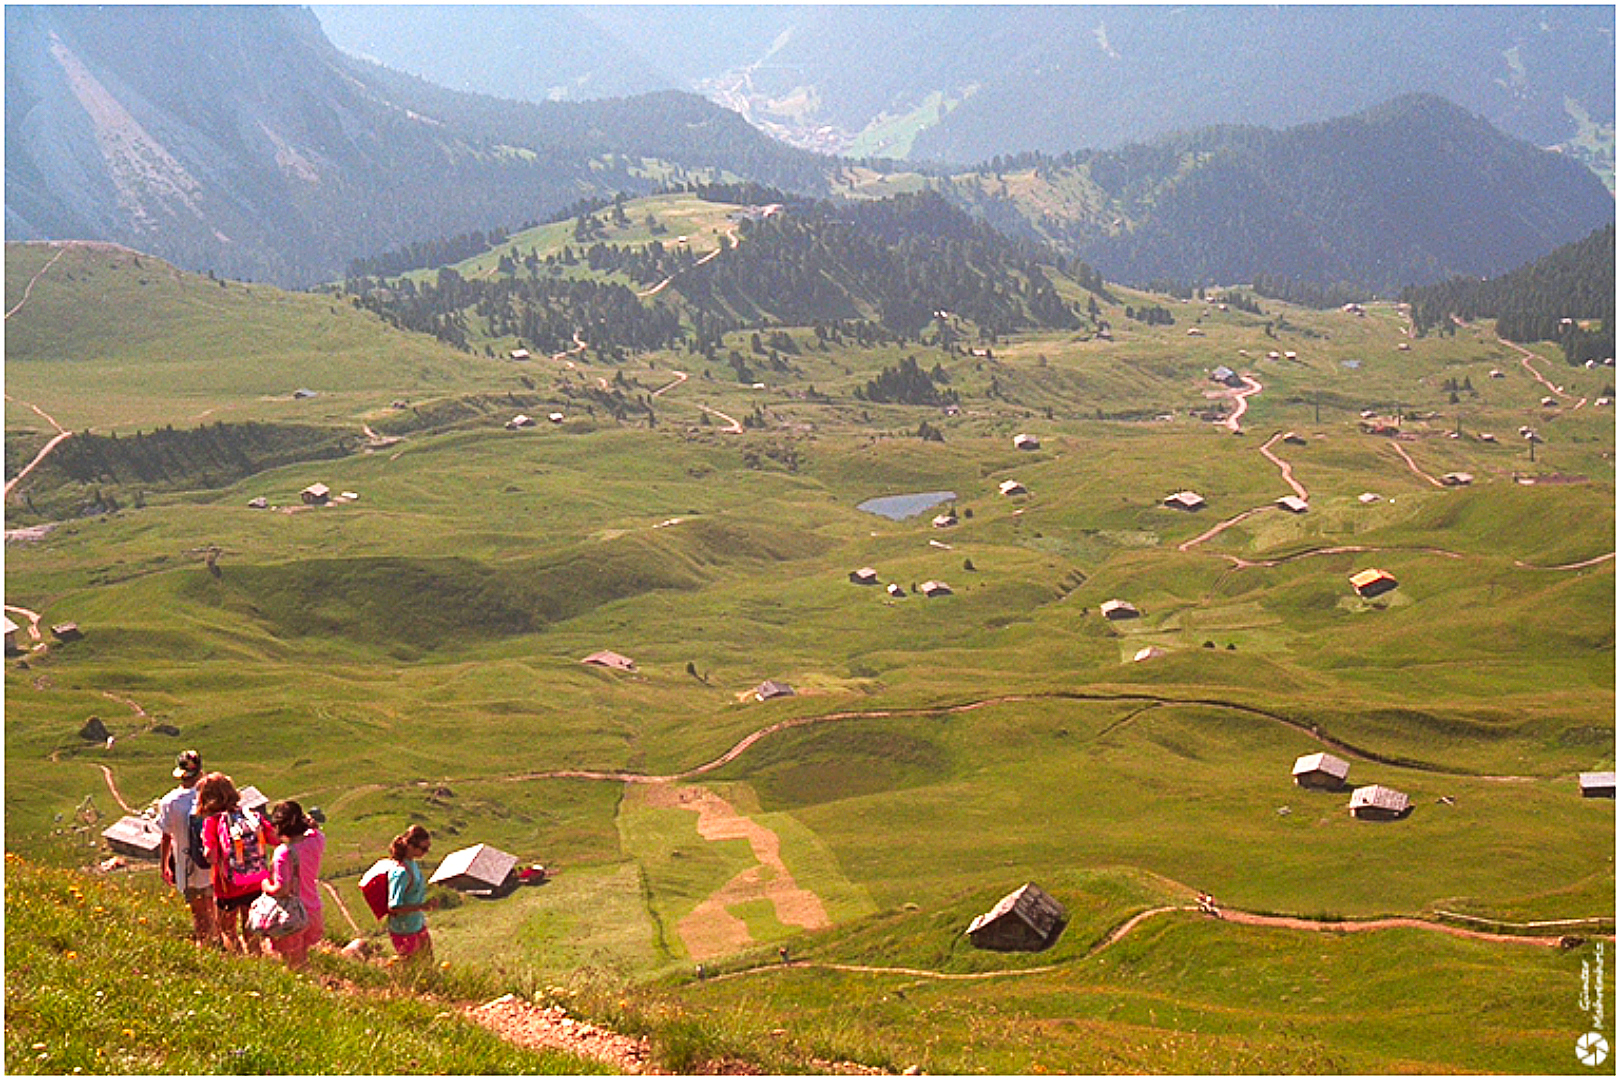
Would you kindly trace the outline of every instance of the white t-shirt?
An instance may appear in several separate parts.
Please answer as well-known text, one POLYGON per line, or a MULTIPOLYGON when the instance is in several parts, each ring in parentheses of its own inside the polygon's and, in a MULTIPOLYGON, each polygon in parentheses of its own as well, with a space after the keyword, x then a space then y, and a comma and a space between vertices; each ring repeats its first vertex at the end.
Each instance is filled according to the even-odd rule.
POLYGON ((189 843, 189 818, 195 805, 196 793, 194 788, 177 787, 159 802, 158 821, 163 832, 170 837, 176 871, 176 890, 206 888, 211 886, 211 874, 209 868, 192 865, 188 855, 189 843))

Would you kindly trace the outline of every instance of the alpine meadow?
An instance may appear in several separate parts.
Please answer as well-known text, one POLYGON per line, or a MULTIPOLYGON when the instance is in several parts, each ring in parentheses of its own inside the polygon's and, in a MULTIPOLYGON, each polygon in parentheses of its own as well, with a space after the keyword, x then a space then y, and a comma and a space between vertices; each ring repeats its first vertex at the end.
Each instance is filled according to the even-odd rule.
MULTIPOLYGON (((1030 133, 1118 83, 1092 128, 1126 126, 1128 94, 1192 95, 1185 42, 1145 58, 1141 27, 1287 36, 1288 9, 988 8, 746 8, 694 9, 423 8, 400 22, 400 41, 435 40, 439 68, 351 57, 370 25, 359 8, 7 8, 5 327, 5 1069, 14 1074, 1609 1074, 1615 1038, 1615 452, 1613 116, 1561 81, 1613 63, 1613 11, 1502 8, 1425 45, 1442 71, 1496 62, 1523 85, 1516 113, 1481 82, 1466 105, 1369 66, 1383 99, 1280 121, 1213 73, 1234 116, 1133 117, 1134 142, 1041 148, 1010 119, 1011 82, 926 58, 946 29, 983 26, 988 58, 1048 24, 1096 53, 1054 74, 1053 48, 1029 54, 1030 133), (320 823, 324 935, 303 969, 190 942, 192 912, 159 872, 158 807, 188 749, 272 806, 292 799, 320 823), (413 823, 429 830, 431 957, 403 958, 361 881, 413 823), (514 75, 513 101, 432 83, 541 27, 579 43, 551 93, 514 75), (980 163, 903 154, 983 139, 997 116, 1010 141, 980 163), (858 94, 849 64, 897 70, 858 94)), ((1345 24, 1372 33, 1403 9, 1352 8, 1345 24)), ((1333 52, 1318 22, 1297 57, 1333 52)))

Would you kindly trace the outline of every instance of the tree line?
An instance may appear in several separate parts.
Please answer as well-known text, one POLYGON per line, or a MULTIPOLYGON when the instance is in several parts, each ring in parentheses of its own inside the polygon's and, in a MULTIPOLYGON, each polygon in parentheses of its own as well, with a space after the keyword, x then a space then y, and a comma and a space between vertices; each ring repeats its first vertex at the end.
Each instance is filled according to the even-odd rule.
POLYGON ((1505 275, 1483 281, 1458 277, 1433 285, 1406 289, 1400 298, 1411 306, 1413 325, 1419 334, 1450 331, 1452 317, 1464 320, 1495 318, 1499 337, 1520 342, 1556 341, 1563 349, 1568 364, 1614 356, 1615 278, 1615 228, 1612 224, 1505 275))

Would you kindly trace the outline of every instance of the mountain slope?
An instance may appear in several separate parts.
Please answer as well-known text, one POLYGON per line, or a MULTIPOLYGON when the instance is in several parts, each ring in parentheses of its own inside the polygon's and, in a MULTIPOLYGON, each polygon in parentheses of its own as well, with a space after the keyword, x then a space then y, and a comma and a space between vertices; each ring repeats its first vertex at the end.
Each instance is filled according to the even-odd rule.
POLYGON ((737 118, 686 94, 606 104, 513 105, 446 91, 345 57, 332 47, 306 9, 236 7, 80 8, 9 8, 6 23, 6 225, 10 239, 80 238, 122 242, 197 269, 296 284, 335 277, 349 258, 420 240, 537 218, 588 195, 656 187, 643 159, 671 161, 674 170, 756 170, 771 183, 815 183, 820 165, 811 157, 772 143, 737 118))
POLYGON ((1606 7, 1408 6, 763 5, 740 7, 699 5, 495 9, 446 5, 409 9, 316 6, 316 12, 338 46, 438 82, 504 96, 582 100, 634 93, 658 85, 699 91, 794 144, 839 153, 970 163, 1008 152, 1116 146, 1176 131, 1228 122, 1280 127, 1329 119, 1411 92, 1442 93, 1512 134, 1543 146, 1569 142, 1587 123, 1614 129, 1614 12, 1606 7))
POLYGON ((1084 259, 1114 281, 1247 282, 1259 274, 1388 290, 1460 274, 1478 276, 1496 274, 1614 220, 1614 200, 1600 182, 1577 163, 1503 135, 1482 119, 1432 95, 1412 95, 1350 117, 1283 131, 1217 127, 1109 152, 1093 151, 995 162, 993 171, 956 178, 947 191, 1004 228, 1029 230, 1084 259))

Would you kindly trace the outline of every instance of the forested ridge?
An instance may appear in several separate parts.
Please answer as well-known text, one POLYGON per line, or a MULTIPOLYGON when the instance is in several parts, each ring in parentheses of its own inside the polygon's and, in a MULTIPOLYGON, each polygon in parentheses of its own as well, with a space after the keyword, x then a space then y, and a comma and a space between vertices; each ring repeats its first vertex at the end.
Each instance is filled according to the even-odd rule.
POLYGON ((1453 316, 1465 320, 1495 318, 1499 337, 1518 342, 1558 341, 1571 365, 1614 355, 1616 226, 1611 225, 1503 276, 1483 281, 1459 277, 1434 285, 1406 289, 1401 298, 1411 305, 1414 325, 1420 334, 1451 329, 1453 316))
POLYGON ((1248 126, 1211 127, 1115 149, 996 157, 978 170, 941 183, 949 195, 1004 230, 1040 237, 1093 265, 1114 281, 1137 285, 1169 279, 1193 286, 1269 280, 1271 296, 1297 285, 1300 298, 1350 289, 1361 299, 1459 275, 1487 276, 1507 271, 1530 252, 1546 252, 1614 219, 1613 198, 1596 178, 1572 160, 1507 137, 1476 116, 1433 95, 1410 95, 1352 116, 1280 131, 1248 126))
MULTIPOLYGON (((529 348, 552 353, 586 344, 602 356, 683 345, 712 357, 724 333, 745 327, 869 324, 884 337, 913 338, 938 321, 943 344, 951 344, 965 322, 985 341, 1026 329, 1081 329, 1094 313, 1078 309, 1059 294, 1053 276, 1065 276, 1107 300, 1106 283, 1091 267, 1067 260, 1037 242, 1006 237, 930 192, 858 204, 785 199, 785 209, 767 216, 739 213, 732 237, 721 237, 721 256, 704 262, 687 246, 674 243, 615 244, 601 238, 605 220, 628 221, 623 201, 575 219, 574 243, 544 257, 512 247, 501 253, 496 274, 473 280, 446 266, 430 281, 385 277, 353 277, 344 286, 356 302, 401 327, 430 334, 467 348, 473 323, 483 335, 514 338, 529 348)), ((705 188, 711 199, 735 192, 705 188)), ((776 194, 768 189, 749 190, 755 197, 776 194)))

